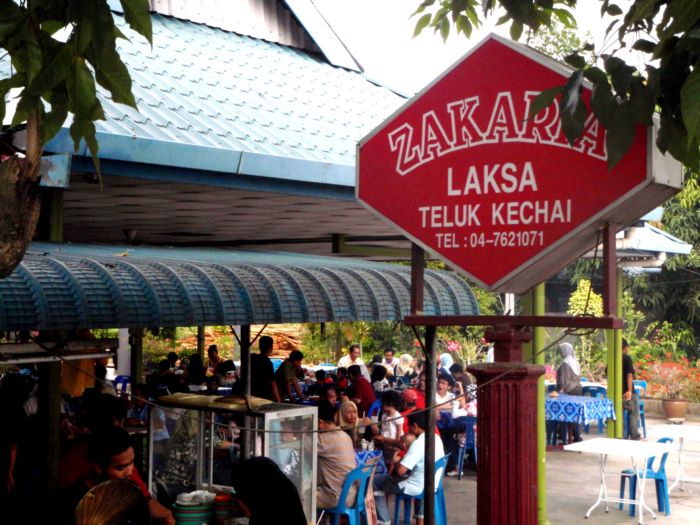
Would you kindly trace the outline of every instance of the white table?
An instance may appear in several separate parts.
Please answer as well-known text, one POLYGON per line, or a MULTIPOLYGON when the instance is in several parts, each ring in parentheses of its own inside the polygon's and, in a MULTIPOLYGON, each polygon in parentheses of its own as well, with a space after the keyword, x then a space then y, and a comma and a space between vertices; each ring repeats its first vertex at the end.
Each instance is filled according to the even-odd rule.
POLYGON ((647 478, 640 476, 640 485, 637 500, 609 496, 605 478, 605 469, 608 456, 630 457, 634 471, 639 471, 639 467, 645 467, 648 458, 661 455, 671 450, 671 443, 663 443, 605 438, 596 438, 563 446, 564 450, 578 452, 599 454, 600 486, 597 500, 587 511, 585 517, 588 518, 592 511, 602 502, 606 501, 606 512, 610 512, 608 502, 628 504, 635 504, 638 511, 638 523, 643 524, 643 509, 647 510, 656 518, 655 512, 644 502, 645 482, 647 478))
POLYGON ((674 448, 678 448, 678 467, 675 481, 669 487, 669 493, 680 484, 680 490, 684 491, 684 483, 700 483, 700 479, 685 477, 683 463, 683 454, 684 442, 686 439, 700 441, 700 425, 682 424, 677 425, 671 424, 653 426, 648 433, 656 439, 663 437, 670 437, 674 439, 674 448))

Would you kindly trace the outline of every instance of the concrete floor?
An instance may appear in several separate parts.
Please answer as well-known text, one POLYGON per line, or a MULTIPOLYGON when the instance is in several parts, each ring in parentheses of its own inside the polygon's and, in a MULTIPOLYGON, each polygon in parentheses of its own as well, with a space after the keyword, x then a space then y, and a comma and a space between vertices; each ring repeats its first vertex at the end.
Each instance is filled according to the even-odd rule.
MULTIPOLYGON (((610 511, 606 515, 604 503, 597 507, 587 521, 583 516, 597 498, 599 486, 598 456, 562 451, 549 451, 547 455, 547 513, 549 522, 553 525, 566 524, 621 524, 630 525, 636 523, 637 519, 628 516, 627 509, 619 511, 617 505, 610 504, 610 511)), ((447 477, 444 483, 450 524, 468 525, 476 524, 476 473, 467 470, 462 480, 447 477)), ((672 492, 670 498, 671 516, 657 513, 656 521, 647 511, 644 515, 644 523, 663 524, 700 524, 700 484, 686 484, 683 492, 677 489, 672 492)), ((686 475, 700 479, 700 441, 686 440, 684 448, 684 467, 686 475)), ((606 480, 613 491, 619 491, 619 471, 630 467, 629 460, 610 457, 606 469, 606 480)), ((666 468, 670 483, 674 481, 677 470, 677 451, 670 454, 666 468)), ((645 499, 656 513, 656 497, 653 483, 647 483, 645 499)), ((660 419, 647 419, 647 429, 667 422, 660 419)), ((599 437, 594 426, 590 435, 584 435, 584 439, 599 437)), ((685 422, 687 424, 700 426, 697 422, 685 422)))

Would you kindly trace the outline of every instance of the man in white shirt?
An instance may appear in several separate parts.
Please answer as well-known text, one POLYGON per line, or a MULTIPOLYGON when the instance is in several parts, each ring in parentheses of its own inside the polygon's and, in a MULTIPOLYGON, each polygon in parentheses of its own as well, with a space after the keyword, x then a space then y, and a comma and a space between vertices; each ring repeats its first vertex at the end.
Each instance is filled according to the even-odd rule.
MULTIPOLYGON (((403 493, 409 495, 419 495, 423 492, 424 484, 425 456, 425 430, 427 426, 427 414, 423 412, 415 412, 408 415, 409 431, 417 437, 408 450, 406 454, 396 466, 396 474, 402 477, 408 474, 406 479, 392 478, 387 475, 376 476, 374 483, 376 508, 379 525, 389 525, 391 518, 388 508, 386 498, 386 493, 403 493)), ((444 448, 441 440, 436 434, 435 439, 435 461, 444 456, 444 448)), ((420 500, 416 512, 416 525, 423 525, 423 501, 420 500)), ((439 471, 436 475, 436 488, 440 475, 439 471)))
POLYGON ((361 349, 359 344, 354 343, 349 346, 348 354, 342 357, 338 362, 337 368, 348 368, 353 365, 357 365, 360 367, 362 376, 367 380, 371 382, 370 375, 361 357, 361 349))

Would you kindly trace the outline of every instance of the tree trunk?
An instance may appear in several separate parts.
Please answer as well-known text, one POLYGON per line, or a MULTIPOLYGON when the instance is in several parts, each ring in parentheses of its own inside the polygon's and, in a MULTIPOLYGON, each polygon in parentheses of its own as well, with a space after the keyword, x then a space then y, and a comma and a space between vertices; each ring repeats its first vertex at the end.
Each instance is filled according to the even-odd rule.
POLYGON ((27 146, 26 157, 23 159, 15 155, 0 163, 0 279, 9 276, 22 259, 26 250, 34 235, 39 217, 40 207, 39 174, 42 149, 39 132, 39 111, 34 111, 27 124, 27 146))

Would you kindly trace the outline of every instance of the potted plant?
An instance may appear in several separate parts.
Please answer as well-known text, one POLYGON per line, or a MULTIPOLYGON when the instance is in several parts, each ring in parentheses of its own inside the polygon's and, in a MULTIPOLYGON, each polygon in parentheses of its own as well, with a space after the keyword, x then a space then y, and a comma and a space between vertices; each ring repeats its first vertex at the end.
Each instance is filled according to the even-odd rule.
POLYGON ((662 403, 666 419, 684 420, 687 412, 689 402, 686 397, 692 388, 692 380, 697 370, 689 364, 687 358, 672 360, 670 353, 666 353, 665 359, 661 361, 653 361, 647 363, 644 371, 640 374, 640 378, 647 380, 648 386, 646 394, 650 397, 662 398, 662 403))

